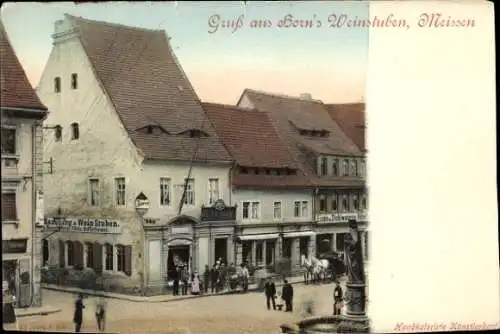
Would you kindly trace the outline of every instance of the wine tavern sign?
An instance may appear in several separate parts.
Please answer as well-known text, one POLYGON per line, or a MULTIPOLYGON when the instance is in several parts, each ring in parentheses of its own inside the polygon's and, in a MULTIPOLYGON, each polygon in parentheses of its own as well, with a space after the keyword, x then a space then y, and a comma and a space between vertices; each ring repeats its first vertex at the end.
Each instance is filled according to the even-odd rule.
POLYGON ((122 234, 122 227, 119 221, 110 219, 74 218, 46 218, 43 230, 46 231, 52 231, 76 233, 84 233, 107 234, 122 234))

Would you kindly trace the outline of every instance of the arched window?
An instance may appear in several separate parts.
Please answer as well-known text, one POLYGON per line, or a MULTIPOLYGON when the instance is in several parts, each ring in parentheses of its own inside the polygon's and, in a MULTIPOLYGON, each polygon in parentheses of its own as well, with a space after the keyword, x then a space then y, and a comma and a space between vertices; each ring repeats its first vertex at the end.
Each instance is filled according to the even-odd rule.
POLYGON ((62 139, 62 127, 60 125, 56 125, 54 129, 55 131, 55 140, 57 141, 61 141, 62 139))
POLYGON ((79 138, 79 127, 78 123, 75 122, 71 124, 72 137, 72 140, 78 140, 79 138))

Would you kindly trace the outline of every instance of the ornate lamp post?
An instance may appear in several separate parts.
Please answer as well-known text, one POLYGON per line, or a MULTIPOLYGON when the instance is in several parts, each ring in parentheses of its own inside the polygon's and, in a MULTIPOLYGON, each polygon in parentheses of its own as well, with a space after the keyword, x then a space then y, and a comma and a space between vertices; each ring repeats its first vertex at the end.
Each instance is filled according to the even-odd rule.
POLYGON ((350 220, 349 225, 350 233, 345 236, 345 259, 348 278, 346 295, 347 307, 346 314, 337 327, 337 331, 343 333, 369 333, 369 320, 366 314, 366 283, 363 258, 364 259, 362 246, 361 233, 358 228, 356 220, 350 220))
POLYGON ((141 250, 142 263, 141 288, 143 296, 145 293, 145 286, 147 281, 146 272, 146 261, 145 257, 146 251, 146 233, 144 225, 144 216, 148 211, 150 207, 150 201, 142 191, 135 199, 135 209, 139 217, 140 223, 142 230, 141 236, 142 252, 141 250))

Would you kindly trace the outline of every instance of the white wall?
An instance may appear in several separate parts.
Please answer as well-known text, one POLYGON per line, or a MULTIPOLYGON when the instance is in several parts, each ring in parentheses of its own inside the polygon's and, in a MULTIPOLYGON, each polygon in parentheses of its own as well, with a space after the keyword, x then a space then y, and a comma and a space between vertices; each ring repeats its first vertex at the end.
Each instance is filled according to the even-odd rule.
MULTIPOLYGON (((134 185, 139 193, 141 190, 149 199, 151 203, 151 207, 146 216, 154 219, 158 219, 162 222, 167 222, 178 214, 179 203, 182 195, 184 179, 188 176, 189 168, 189 163, 169 163, 143 162, 140 178, 140 182, 134 185), (170 178, 171 192, 171 198, 170 205, 160 205, 160 178, 170 178)), ((194 179, 195 189, 195 205, 192 206, 188 205, 183 206, 182 214, 189 215, 199 219, 202 205, 209 206, 209 178, 217 178, 219 181, 219 194, 225 203, 229 203, 230 198, 229 177, 230 165, 194 165, 192 169, 190 178, 194 179)))
POLYGON ((242 189, 234 189, 233 194, 232 203, 238 205, 237 219, 238 223, 245 223, 242 218, 242 209, 244 201, 256 201, 260 202, 261 213, 260 214, 260 222, 265 223, 272 223, 274 220, 274 201, 281 201, 282 211, 282 217, 284 222, 307 222, 312 220, 312 190, 294 190, 290 189, 286 190, 242 189), (300 218, 294 217, 294 201, 308 201, 308 213, 306 217, 300 218))

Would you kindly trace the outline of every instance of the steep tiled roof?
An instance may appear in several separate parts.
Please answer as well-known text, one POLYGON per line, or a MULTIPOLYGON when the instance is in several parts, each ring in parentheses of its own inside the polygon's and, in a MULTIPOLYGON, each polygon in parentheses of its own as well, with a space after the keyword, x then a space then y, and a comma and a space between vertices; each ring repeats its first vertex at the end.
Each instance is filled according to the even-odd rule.
POLYGON ((102 84, 132 140, 148 159, 191 160, 195 151, 197 161, 231 161, 230 156, 220 141, 203 111, 200 101, 172 51, 164 30, 150 30, 90 20, 66 15, 76 28, 83 46, 89 58, 98 79, 102 84), (164 129, 166 133, 150 134, 135 130, 148 125, 157 125, 164 129), (183 132, 193 130, 201 130, 209 136, 191 138, 183 132))
POLYGON ((241 174, 233 173, 233 185, 237 187, 260 187, 264 186, 273 187, 306 187, 310 184, 291 155, 286 145, 278 134, 269 119, 267 113, 261 111, 240 109, 234 106, 211 103, 202 103, 203 107, 219 137, 235 161, 237 165, 247 167, 260 168, 283 169, 287 168, 297 170, 297 174, 289 175, 241 174))
POLYGON ((331 117, 340 125, 342 129, 361 150, 365 150, 365 103, 350 103, 348 104, 325 104, 326 107, 331 117))
POLYGON ((273 94, 246 89, 241 97, 240 103, 245 95, 254 107, 260 110, 265 111, 276 129, 287 145, 293 157, 300 165, 302 170, 313 185, 320 187, 363 187, 364 181, 355 177, 318 177, 316 171, 316 163, 318 155, 323 154, 328 155, 363 156, 363 154, 353 141, 343 132, 341 128, 331 117, 321 101, 309 100, 273 94), (324 130, 330 132, 328 137, 308 137, 300 135, 298 129, 311 130, 324 130))
POLYGON ((0 23, 0 34, 1 68, 0 72, 1 78, 1 96, 0 94, 1 107, 6 108, 12 108, 33 109, 46 111, 47 109, 40 101, 33 88, 29 82, 25 72, 16 55, 10 43, 6 32, 2 23, 0 23))

